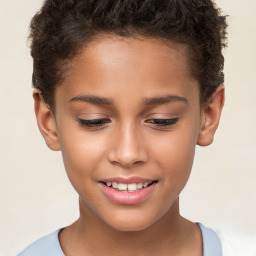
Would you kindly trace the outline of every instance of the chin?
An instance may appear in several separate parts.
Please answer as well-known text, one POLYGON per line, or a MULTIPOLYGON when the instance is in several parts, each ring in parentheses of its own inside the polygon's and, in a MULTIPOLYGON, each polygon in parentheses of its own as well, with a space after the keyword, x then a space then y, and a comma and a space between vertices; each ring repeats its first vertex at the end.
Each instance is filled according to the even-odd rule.
POLYGON ((118 231, 125 232, 131 232, 142 231, 146 229, 150 226, 151 226, 150 224, 146 225, 145 223, 138 223, 134 224, 130 223, 117 223, 115 226, 115 224, 113 225, 112 223, 111 227, 116 230, 118 231))
POLYGON ((107 225, 116 230, 121 231, 127 232, 128 230, 129 232, 136 231, 142 231, 148 228, 153 225, 156 221, 152 216, 146 216, 146 214, 131 213, 129 214, 123 214, 125 215, 120 214, 112 215, 112 218, 107 220, 105 219, 104 221, 107 225))

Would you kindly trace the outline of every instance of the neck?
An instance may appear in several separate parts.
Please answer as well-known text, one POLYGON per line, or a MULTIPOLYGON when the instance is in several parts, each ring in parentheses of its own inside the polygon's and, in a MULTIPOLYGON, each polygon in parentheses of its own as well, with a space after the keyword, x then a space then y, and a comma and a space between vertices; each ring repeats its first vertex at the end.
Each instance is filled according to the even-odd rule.
POLYGON ((89 255, 109 255, 110 252, 112 256, 119 255, 125 256, 128 255, 145 255, 150 256, 156 254, 156 248, 160 255, 179 255, 179 251, 187 237, 189 228, 191 232, 191 224, 179 215, 179 199, 177 199, 170 208, 168 212, 157 221, 145 229, 137 231, 121 231, 114 228, 105 223, 80 202, 80 217, 76 222, 66 229, 66 237, 70 237, 65 240, 65 232, 63 232, 62 246, 66 255, 70 255, 67 253, 70 249, 72 245, 77 248, 81 248, 84 254, 89 255))

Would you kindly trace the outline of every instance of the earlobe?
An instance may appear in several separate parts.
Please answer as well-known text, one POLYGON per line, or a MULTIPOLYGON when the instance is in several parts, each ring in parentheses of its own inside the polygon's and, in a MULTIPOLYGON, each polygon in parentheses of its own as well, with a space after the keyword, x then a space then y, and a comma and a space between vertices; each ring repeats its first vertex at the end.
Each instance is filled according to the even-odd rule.
POLYGON ((39 90, 34 90, 33 93, 34 103, 34 107, 37 120, 37 123, 40 131, 47 145, 51 150, 58 151, 60 150, 60 148, 57 130, 56 123, 53 113, 51 112, 49 108, 46 104, 39 90))
POLYGON ((207 146, 211 144, 213 142, 215 133, 217 129, 220 119, 222 110, 224 103, 225 97, 225 93, 224 86, 220 85, 216 90, 214 93, 203 107, 201 115, 201 125, 198 137, 197 144, 201 146, 207 146))

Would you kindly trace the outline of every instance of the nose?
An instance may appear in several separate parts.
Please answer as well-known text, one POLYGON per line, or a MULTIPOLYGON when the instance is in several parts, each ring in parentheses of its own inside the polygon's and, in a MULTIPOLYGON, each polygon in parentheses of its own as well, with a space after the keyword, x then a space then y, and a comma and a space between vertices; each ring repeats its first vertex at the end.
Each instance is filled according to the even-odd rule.
POLYGON ((140 132, 132 125, 127 125, 120 128, 111 139, 112 141, 112 147, 108 154, 108 158, 111 163, 119 165, 126 168, 129 168, 136 164, 141 163, 145 163, 148 159, 145 142, 142 137, 140 132))

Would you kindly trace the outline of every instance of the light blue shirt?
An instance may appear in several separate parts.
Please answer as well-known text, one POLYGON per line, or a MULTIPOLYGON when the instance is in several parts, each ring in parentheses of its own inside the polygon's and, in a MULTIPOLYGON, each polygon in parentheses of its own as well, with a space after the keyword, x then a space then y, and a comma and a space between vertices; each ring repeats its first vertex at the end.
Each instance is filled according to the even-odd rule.
MULTIPOLYGON (((40 239, 33 243, 29 246, 23 251, 19 254, 16 256, 65 256, 61 248, 60 243, 58 237, 58 233, 64 228, 60 229, 59 229, 52 233, 40 239)), ((221 242, 215 231, 211 229, 206 227, 200 223, 197 223, 201 229, 203 240, 203 256, 222 256, 222 247, 221 242)))

